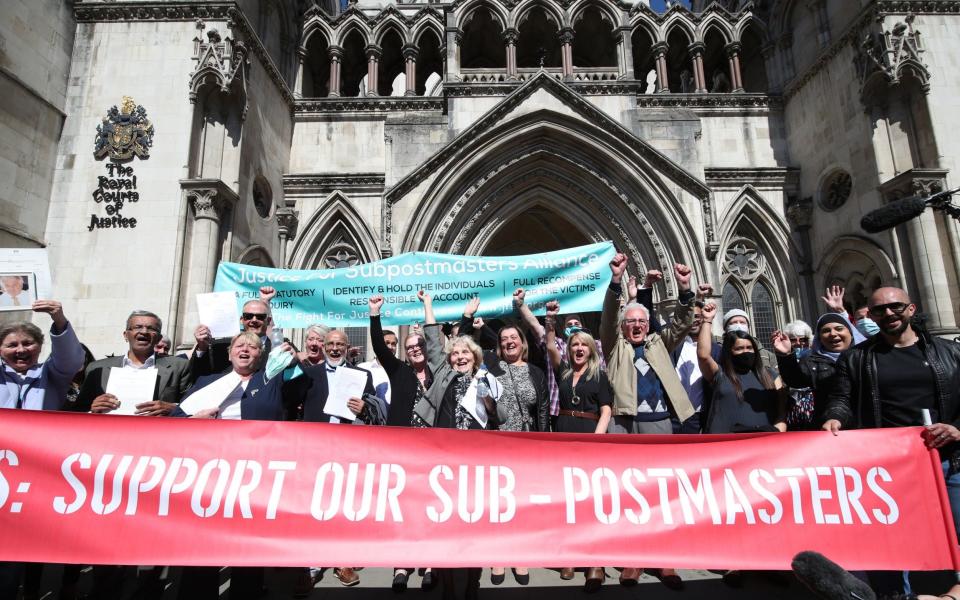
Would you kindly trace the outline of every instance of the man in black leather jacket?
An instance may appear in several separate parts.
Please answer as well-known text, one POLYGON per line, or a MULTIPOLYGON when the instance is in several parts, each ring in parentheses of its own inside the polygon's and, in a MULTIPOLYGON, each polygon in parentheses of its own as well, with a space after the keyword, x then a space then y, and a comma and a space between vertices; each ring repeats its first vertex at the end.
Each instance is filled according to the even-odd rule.
POLYGON ((910 322, 917 309, 903 289, 886 287, 875 291, 868 303, 870 315, 880 328, 880 333, 843 353, 837 363, 838 372, 835 384, 829 393, 823 428, 835 434, 841 429, 911 426, 923 426, 922 409, 929 409, 934 424, 926 427, 923 433, 926 446, 939 449, 955 524, 960 522, 960 386, 960 344, 932 336, 910 322))

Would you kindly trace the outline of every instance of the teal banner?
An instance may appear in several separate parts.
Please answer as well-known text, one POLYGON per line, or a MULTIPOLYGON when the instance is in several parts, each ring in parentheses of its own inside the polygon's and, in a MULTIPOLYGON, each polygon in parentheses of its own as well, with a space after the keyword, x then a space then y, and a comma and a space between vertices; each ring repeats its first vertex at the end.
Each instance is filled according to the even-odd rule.
POLYGON ((564 312, 601 311, 604 294, 610 280, 609 264, 616 252, 611 241, 553 252, 513 257, 483 257, 414 252, 348 268, 319 270, 287 270, 224 262, 219 264, 214 291, 235 291, 239 303, 258 298, 260 286, 273 286, 278 292, 271 304, 275 323, 282 328, 302 328, 318 322, 332 327, 365 326, 369 323, 367 300, 373 294, 383 294, 386 302, 380 314, 385 325, 422 323, 424 319, 422 305, 416 295, 421 288, 433 296, 437 321, 458 320, 467 301, 477 295, 481 300, 478 316, 491 317, 512 312, 512 293, 517 287, 526 289, 526 302, 534 312, 542 313, 544 304, 551 299, 558 299, 564 312))

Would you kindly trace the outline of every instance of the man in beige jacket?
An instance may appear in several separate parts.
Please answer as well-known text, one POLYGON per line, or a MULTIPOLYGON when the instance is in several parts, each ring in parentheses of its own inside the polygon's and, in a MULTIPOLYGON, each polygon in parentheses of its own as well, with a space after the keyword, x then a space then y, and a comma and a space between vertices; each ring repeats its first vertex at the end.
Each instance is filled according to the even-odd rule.
MULTIPOLYGON (((604 303, 600 329, 602 345, 606 352, 608 377, 614 393, 614 416, 609 428, 610 433, 635 433, 672 434, 671 412, 682 422, 695 415, 695 410, 678 376, 670 354, 682 341, 693 324, 695 294, 690 288, 691 268, 677 263, 674 270, 679 292, 678 304, 669 324, 659 334, 650 332, 649 313, 643 305, 629 302, 621 311, 622 282, 627 262, 626 256, 618 253, 610 263, 612 278, 604 303)), ((655 573, 668 588, 679 589, 684 585, 674 569, 659 569, 655 573)), ((635 584, 643 570, 636 568, 624 568, 619 582, 625 585, 635 584)), ((709 284, 702 284, 701 291, 709 294, 709 284)))

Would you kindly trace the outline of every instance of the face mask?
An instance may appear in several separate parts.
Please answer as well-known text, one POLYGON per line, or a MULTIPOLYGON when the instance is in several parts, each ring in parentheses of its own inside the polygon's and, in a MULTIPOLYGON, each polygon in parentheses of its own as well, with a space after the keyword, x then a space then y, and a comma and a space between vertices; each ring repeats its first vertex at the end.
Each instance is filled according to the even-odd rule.
POLYGON ((736 332, 741 332, 745 334, 749 334, 748 325, 740 323, 732 324, 727 326, 726 331, 727 333, 736 332))
POLYGON ((868 317, 864 317, 857 321, 856 326, 859 331, 867 337, 871 337, 881 331, 877 323, 868 317))
POLYGON ((753 369, 755 361, 755 352, 744 352, 732 356, 732 363, 736 371, 744 373, 753 369))
POLYGON ((812 353, 812 349, 808 348, 797 348, 794 352, 797 359, 802 359, 808 356, 812 353))
POLYGON ((564 337, 568 338, 572 335, 577 332, 582 331, 582 327, 572 326, 567 326, 563 331, 564 337))

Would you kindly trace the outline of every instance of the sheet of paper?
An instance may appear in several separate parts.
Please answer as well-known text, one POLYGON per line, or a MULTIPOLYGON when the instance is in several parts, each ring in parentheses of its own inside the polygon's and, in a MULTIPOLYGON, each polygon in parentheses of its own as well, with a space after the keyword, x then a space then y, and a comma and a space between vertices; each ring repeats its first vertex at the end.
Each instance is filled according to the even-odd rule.
POLYGON ((54 299, 47 250, 39 248, 0 248, 0 272, 13 273, 32 273, 35 279, 36 287, 34 298, 39 299, 54 299))
POLYGON ((156 368, 138 369, 127 369, 119 367, 112 367, 109 376, 105 392, 114 395, 120 402, 119 408, 106 414, 117 415, 134 415, 138 404, 153 401, 158 373, 156 368))
POLYGON ((214 292, 197 294, 197 304, 200 323, 207 326, 214 338, 228 338, 240 333, 239 315, 236 296, 235 292, 214 292))
POLYGON ((351 398, 361 398, 365 388, 367 379, 367 372, 362 370, 340 367, 336 371, 332 378, 328 379, 329 391, 324 408, 326 414, 354 421, 357 417, 348 407, 346 402, 351 398))
POLYGON ((241 376, 235 372, 231 372, 203 388, 193 393, 180 404, 181 410, 189 415, 193 415, 201 410, 219 407, 224 400, 241 384, 241 376))
POLYGON ((496 378, 485 371, 479 374, 474 378, 460 402, 461 405, 484 429, 487 425, 488 417, 485 403, 477 397, 477 384, 479 379, 482 378, 486 381, 491 397, 497 402, 502 394, 502 387, 496 378))

